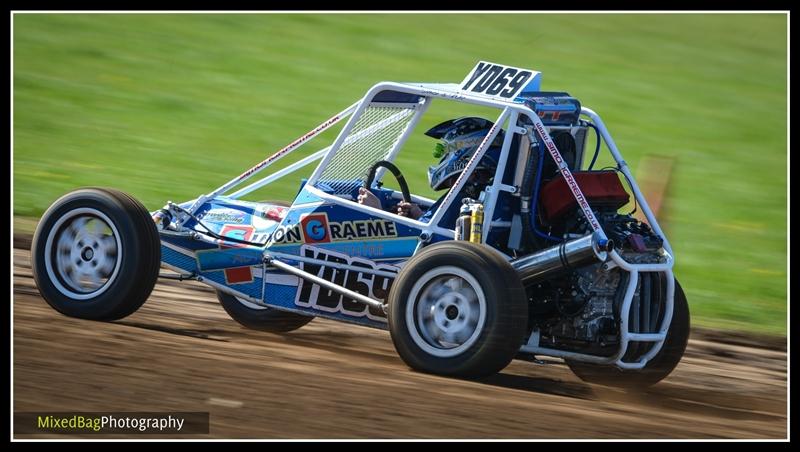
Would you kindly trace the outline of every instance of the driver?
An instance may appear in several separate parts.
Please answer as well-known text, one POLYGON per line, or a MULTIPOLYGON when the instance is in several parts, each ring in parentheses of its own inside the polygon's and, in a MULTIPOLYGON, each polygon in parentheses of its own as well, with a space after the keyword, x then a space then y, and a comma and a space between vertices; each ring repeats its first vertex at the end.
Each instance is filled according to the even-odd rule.
MULTIPOLYGON (((440 140, 436 145, 433 156, 441 159, 437 165, 429 167, 428 174, 430 185, 435 191, 449 189, 456 180, 478 148, 493 124, 490 120, 476 117, 465 117, 446 121, 428 130, 425 134, 440 140)), ((501 130, 459 193, 454 203, 456 215, 446 215, 445 223, 454 222, 463 198, 478 199, 480 192, 490 183, 496 168, 504 132, 501 130)), ((397 204, 395 208, 397 214, 421 221, 429 221, 445 197, 446 193, 424 212, 418 204, 404 201, 397 204)), ((362 187, 359 191, 358 202, 378 209, 382 208, 380 201, 372 192, 362 187)))

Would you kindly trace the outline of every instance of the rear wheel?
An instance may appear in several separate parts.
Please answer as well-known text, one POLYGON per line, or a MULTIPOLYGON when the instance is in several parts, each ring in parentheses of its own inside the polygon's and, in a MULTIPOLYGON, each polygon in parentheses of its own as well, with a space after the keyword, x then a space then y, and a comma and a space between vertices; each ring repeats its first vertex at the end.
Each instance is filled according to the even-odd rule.
POLYGON ((664 343, 660 351, 640 370, 622 370, 614 366, 603 366, 566 360, 567 364, 573 372, 584 381, 602 385, 629 388, 644 388, 654 385, 668 376, 675 368, 681 359, 687 346, 690 330, 690 318, 687 300, 684 292, 677 280, 675 280, 675 287, 673 317, 664 343))
POLYGON ((464 377, 479 377, 493 374, 506 367, 518 352, 524 337, 527 319, 527 307, 524 289, 514 269, 493 250, 482 245, 459 241, 449 241, 427 247, 408 261, 393 284, 389 297, 389 329, 395 346, 402 359, 411 367, 421 371, 444 375, 464 377))
POLYGON ((40 292, 47 303, 61 313, 73 317, 98 320, 112 320, 122 318, 136 311, 149 296, 156 282, 160 265, 160 242, 155 225, 149 213, 142 204, 123 192, 102 188, 85 188, 70 193, 57 200, 43 215, 33 237, 31 251, 33 275, 40 292))
POLYGON ((221 291, 217 291, 217 297, 222 306, 229 316, 242 325, 248 328, 263 331, 277 333, 287 332, 295 330, 303 326, 313 320, 313 316, 306 316, 263 306, 221 291))

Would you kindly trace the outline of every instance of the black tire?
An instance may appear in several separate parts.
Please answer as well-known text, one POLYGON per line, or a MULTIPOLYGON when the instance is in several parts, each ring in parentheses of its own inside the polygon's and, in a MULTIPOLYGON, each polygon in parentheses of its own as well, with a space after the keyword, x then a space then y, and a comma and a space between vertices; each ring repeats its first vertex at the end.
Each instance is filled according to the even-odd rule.
POLYGON ((83 188, 62 196, 43 214, 33 237, 31 250, 33 277, 43 298, 54 309, 67 316, 94 320, 113 320, 125 317, 136 311, 150 295, 158 277, 161 255, 160 241, 155 224, 146 208, 131 196, 119 191, 105 188, 83 188), (80 269, 105 279, 94 289, 83 287, 87 277, 76 279, 76 274, 82 274, 80 269), (104 234, 98 234, 97 228, 103 229, 104 234), (80 258, 73 259, 77 251, 80 258), (112 270, 98 268, 106 268, 106 262, 112 270))
POLYGON ((295 330, 309 323, 315 317, 302 315, 290 312, 259 306, 241 301, 236 297, 230 294, 219 291, 217 291, 217 297, 222 306, 229 316, 242 325, 251 329, 275 333, 282 333, 295 330))
POLYGON ((676 279, 675 286, 673 316, 665 342, 658 354, 649 361, 642 370, 622 370, 614 366, 603 366, 566 360, 568 365, 575 375, 589 383, 625 388, 642 389, 652 386, 665 378, 675 369, 682 357, 687 346, 690 333, 690 316, 688 304, 685 293, 676 279))
POLYGON ((388 298, 389 308, 388 320, 390 333, 397 351, 406 364, 416 370, 442 375, 471 378, 491 375, 505 368, 517 354, 523 342, 527 323, 527 303, 524 289, 512 266, 496 252, 485 246, 462 241, 446 241, 429 246, 409 260, 394 282, 388 298), (434 337, 443 337, 451 321, 457 324, 456 334, 470 335, 459 344, 459 339, 452 335, 456 342, 450 347, 434 337), (432 305, 426 295, 447 286, 432 305), (473 311, 478 312, 478 319, 473 327, 461 317, 474 316, 473 311), (475 301, 454 300, 465 293, 475 295, 475 301), (460 292, 447 284, 460 284, 459 290, 464 289, 463 281, 469 285, 465 292, 460 292), (479 292, 465 275, 469 275, 480 288, 479 292), (480 292, 483 294, 485 308, 480 306, 480 292), (421 318, 432 312, 427 321, 421 318), (481 314, 485 320, 480 322, 481 314))

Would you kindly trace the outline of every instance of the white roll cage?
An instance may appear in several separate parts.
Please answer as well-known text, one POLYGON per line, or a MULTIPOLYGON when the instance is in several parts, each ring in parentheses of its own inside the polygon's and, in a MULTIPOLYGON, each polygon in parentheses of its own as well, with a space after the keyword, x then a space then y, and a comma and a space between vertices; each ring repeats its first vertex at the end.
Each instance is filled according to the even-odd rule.
MULTIPOLYGON (((325 201, 384 218, 422 230, 418 251, 434 233, 453 239, 454 230, 439 226, 440 221, 471 173, 504 124, 507 130, 502 146, 496 174, 492 185, 487 187, 485 200, 484 241, 493 227, 508 226, 507 222, 493 221, 495 206, 500 192, 515 193, 520 188, 501 183, 514 134, 528 135, 532 143, 538 137, 543 141, 593 230, 603 239, 607 238, 543 123, 537 114, 524 104, 479 96, 460 90, 458 84, 435 84, 382 82, 373 86, 364 97, 264 160, 210 193, 181 205, 193 214, 203 203, 215 199, 237 199, 316 161, 322 159, 305 186, 307 190, 325 201), (373 98, 384 90, 421 96, 413 117, 392 148, 385 160, 393 160, 429 106, 433 99, 444 99, 500 109, 501 113, 476 152, 449 191, 430 221, 426 223, 397 215, 324 192, 314 186, 323 170, 344 144, 360 138, 349 134, 361 115, 373 102, 373 98), (332 145, 320 150, 225 197, 228 191, 254 176, 348 116, 350 118, 332 145), (524 128, 517 125, 519 116, 526 116, 534 127, 524 128)), ((539 343, 539 330, 534 330, 521 351, 598 364, 613 364, 622 369, 640 369, 659 352, 665 340, 673 312, 675 284, 672 272, 674 261, 672 248, 605 125, 597 113, 585 107, 580 112, 595 125, 618 167, 630 182, 631 189, 651 228, 663 239, 666 261, 659 264, 637 264, 628 262, 615 250, 610 252, 606 270, 618 266, 630 274, 620 313, 620 346, 618 352, 609 358, 542 347, 539 343), (663 272, 667 281, 667 296, 665 314, 658 333, 646 334, 629 332, 628 319, 640 272, 663 272), (636 362, 626 362, 622 360, 631 341, 653 342, 654 346, 636 362)), ((431 200, 413 195, 414 201, 430 204, 431 200)), ((382 167, 374 181, 380 181, 383 171, 382 167)))

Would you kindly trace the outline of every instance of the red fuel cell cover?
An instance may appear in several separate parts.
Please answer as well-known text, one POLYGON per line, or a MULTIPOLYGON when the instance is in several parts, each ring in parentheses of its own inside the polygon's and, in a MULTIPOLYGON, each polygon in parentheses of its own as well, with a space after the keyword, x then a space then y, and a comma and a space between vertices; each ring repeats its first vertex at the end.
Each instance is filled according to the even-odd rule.
MULTIPOLYGON (((579 187, 591 206, 618 209, 629 202, 629 195, 624 189, 618 176, 615 171, 577 171, 572 173, 579 187)), ((543 215, 546 221, 551 222, 556 221, 576 207, 577 203, 561 173, 553 179, 545 183, 541 190, 540 201, 543 215)))

